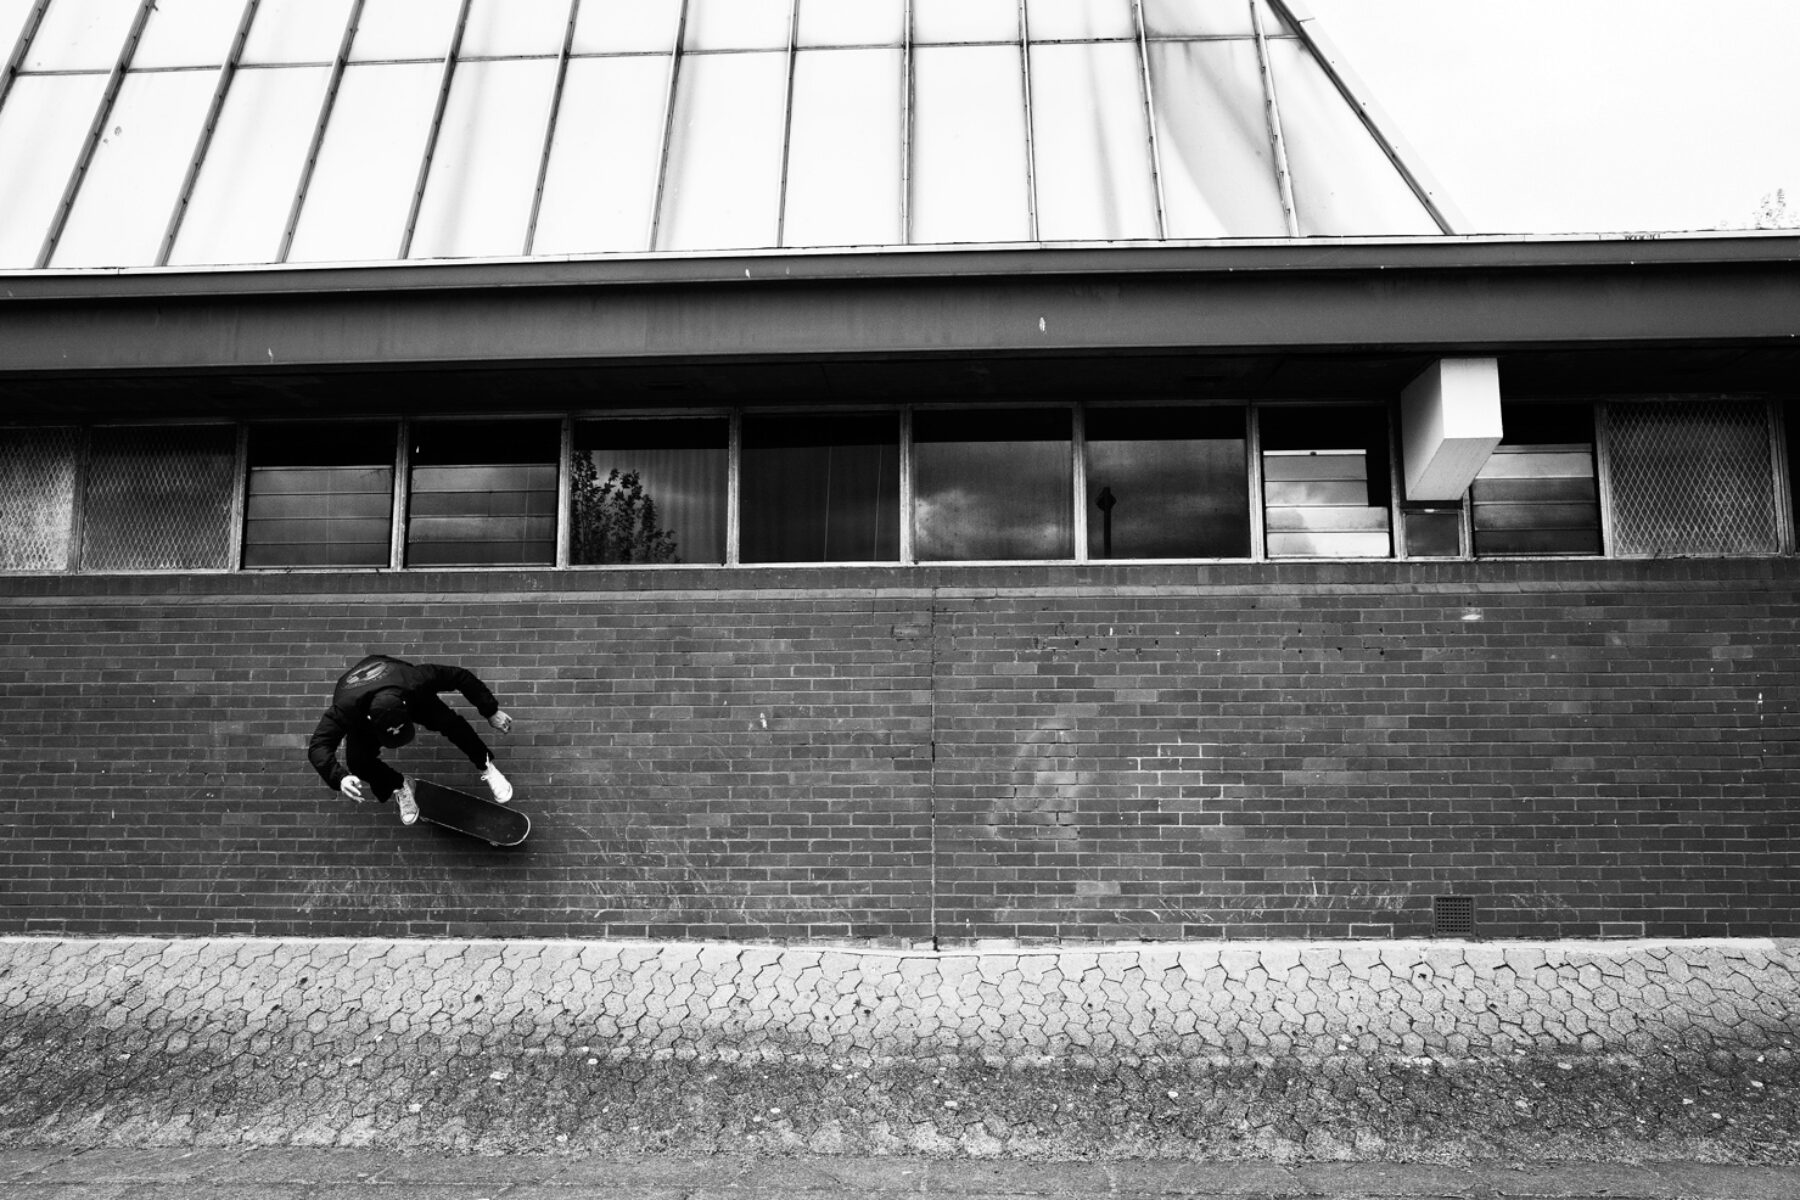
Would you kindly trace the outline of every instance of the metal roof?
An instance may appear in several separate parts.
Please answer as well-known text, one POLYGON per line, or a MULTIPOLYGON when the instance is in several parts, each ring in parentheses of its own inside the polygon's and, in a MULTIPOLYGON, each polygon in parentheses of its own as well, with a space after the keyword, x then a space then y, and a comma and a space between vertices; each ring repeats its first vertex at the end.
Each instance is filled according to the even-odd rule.
POLYGON ((0 47, 12 46, 0 83, 0 270, 223 266, 969 245, 1063 245, 1455 233, 1456 216, 1296 0, 0 0, 0 47))

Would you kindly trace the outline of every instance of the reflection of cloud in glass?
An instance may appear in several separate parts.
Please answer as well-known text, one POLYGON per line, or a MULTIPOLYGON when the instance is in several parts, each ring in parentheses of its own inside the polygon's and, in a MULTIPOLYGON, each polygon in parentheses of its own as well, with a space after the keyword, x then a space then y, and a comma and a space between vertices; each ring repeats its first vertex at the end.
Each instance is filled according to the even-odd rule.
MULTIPOLYGON (((1069 494, 1072 466, 1071 444, 1065 437, 1040 440, 978 440, 988 429, 970 424, 971 441, 919 441, 915 446, 915 532, 917 556, 925 560, 1067 558, 1072 552, 1072 517, 1069 494)), ((984 414, 981 419, 992 424, 992 414, 984 414)))
POLYGON ((1088 450, 1089 553, 1096 558, 1103 554, 1107 517, 1093 504, 1102 487, 1109 489, 1114 501, 1111 513, 1112 558, 1239 557, 1249 552, 1248 503, 1244 472, 1244 443, 1238 439, 1186 439, 1161 442, 1130 440, 1091 442, 1088 450))
POLYGON ((914 512, 916 551, 920 559, 953 560, 1067 558, 1070 544, 1070 524, 1066 519, 1058 520, 1054 514, 1036 515, 1022 511, 1009 512, 993 503, 993 494, 970 487, 953 487, 915 497, 914 512))

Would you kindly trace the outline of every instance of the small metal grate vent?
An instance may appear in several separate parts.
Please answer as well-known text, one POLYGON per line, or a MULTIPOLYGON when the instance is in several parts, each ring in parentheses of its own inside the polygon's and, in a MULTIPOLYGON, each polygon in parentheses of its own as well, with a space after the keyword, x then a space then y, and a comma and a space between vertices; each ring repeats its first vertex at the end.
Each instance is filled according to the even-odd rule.
POLYGON ((1475 927, 1475 907, 1473 898, 1456 896, 1434 897, 1433 906, 1433 929, 1436 936, 1463 937, 1473 936, 1475 927))
POLYGON ((1779 547, 1768 410, 1760 401, 1707 400, 1686 402, 1609 403, 1606 408, 1610 454, 1614 550, 1624 556, 1658 556, 1692 554, 1767 554, 1779 547))
POLYGON ((68 568, 80 432, 71 428, 0 430, 0 570, 63 570, 68 568))

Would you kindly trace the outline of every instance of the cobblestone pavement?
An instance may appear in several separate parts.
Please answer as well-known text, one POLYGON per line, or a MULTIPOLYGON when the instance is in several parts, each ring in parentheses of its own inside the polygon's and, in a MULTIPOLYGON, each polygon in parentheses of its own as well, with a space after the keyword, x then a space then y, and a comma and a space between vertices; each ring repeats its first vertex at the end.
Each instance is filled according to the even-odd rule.
POLYGON ((727 1155, 899 1156, 1004 1161, 1468 1164, 1504 1160, 1635 1164, 1674 1159, 1763 1166, 1800 1164, 1799 943, 1759 941, 1640 943, 1257 943, 926 953, 724 945, 501 941, 0 939, 0 1145, 19 1149, 320 1147, 562 1156, 727 1155))

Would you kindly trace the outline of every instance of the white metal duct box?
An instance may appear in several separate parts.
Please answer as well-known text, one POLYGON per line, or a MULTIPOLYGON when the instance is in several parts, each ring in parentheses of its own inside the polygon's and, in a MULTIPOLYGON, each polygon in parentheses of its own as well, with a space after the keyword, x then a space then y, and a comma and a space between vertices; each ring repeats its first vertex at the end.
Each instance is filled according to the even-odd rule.
POLYGON ((1461 358, 1437 360, 1406 387, 1402 395, 1402 430, 1406 487, 1408 500, 1459 500, 1503 436, 1497 358, 1461 358))

